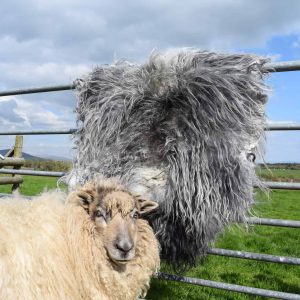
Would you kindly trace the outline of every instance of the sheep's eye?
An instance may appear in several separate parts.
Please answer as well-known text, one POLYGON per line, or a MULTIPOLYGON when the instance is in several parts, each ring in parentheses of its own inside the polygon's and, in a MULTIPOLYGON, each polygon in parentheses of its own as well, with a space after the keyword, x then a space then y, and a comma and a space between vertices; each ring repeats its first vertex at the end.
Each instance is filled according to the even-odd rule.
POLYGON ((100 218, 100 217, 104 218, 104 217, 103 213, 99 210, 98 210, 96 211, 95 212, 95 217, 100 218))
POLYGON ((256 158, 256 155, 253 153, 251 152, 246 154, 247 159, 251 162, 255 162, 256 158))
POLYGON ((132 216, 133 219, 138 219, 139 215, 137 211, 135 212, 134 213, 132 216))

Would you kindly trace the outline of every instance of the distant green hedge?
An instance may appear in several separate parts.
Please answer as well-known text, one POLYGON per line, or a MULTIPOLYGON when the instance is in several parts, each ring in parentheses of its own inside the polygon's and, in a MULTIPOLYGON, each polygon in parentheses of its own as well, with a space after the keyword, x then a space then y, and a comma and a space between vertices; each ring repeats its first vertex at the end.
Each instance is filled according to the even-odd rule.
POLYGON ((70 170, 72 163, 68 161, 63 161, 43 160, 25 160, 25 162, 24 167, 36 170, 53 171, 59 171, 64 172, 70 170))
POLYGON ((281 169, 300 170, 300 164, 298 163, 269 163, 260 165, 262 168, 268 167, 270 169, 281 169))

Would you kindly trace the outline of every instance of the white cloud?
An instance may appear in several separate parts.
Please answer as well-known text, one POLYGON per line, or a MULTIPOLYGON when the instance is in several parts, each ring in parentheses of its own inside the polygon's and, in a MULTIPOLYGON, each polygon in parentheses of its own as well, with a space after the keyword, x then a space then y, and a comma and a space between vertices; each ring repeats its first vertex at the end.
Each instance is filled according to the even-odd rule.
POLYGON ((29 136, 25 136, 24 139, 24 152, 26 152, 38 156, 46 157, 47 156, 53 156, 64 157, 71 160, 73 156, 72 143, 69 136, 34 136, 36 137, 29 136))
POLYGON ((46 0, 40 1, 32 0, 24 1, 12 0, 8 1, 2 0, 0 10, 3 17, 0 21, 0 30, 1 44, 14 47, 2 47, 1 52, 11 58, 10 51, 16 53, 23 54, 24 61, 39 62, 48 62, 95 63, 111 62, 115 53, 120 57, 130 58, 136 60, 144 59, 153 48, 165 49, 170 47, 191 46, 202 48, 209 48, 226 49, 261 46, 273 35, 293 33, 299 34, 300 26, 299 14, 300 10, 300 2, 296 0, 283 1, 279 0, 201 0, 174 1, 170 0, 153 1, 137 0, 119 1, 115 0, 107 1, 72 1, 68 0, 54 1, 46 0))
POLYGON ((25 62, 20 64, 16 63, 0 63, 0 67, 1 71, 0 76, 0 81, 6 88, 19 87, 23 86, 28 87, 32 86, 56 84, 65 84, 69 83, 75 79, 90 71, 91 67, 85 64, 76 64, 48 63, 38 64, 27 62, 25 62))
POLYGON ((0 129, 4 131, 20 130, 41 129, 48 128, 57 129, 74 127, 74 116, 70 112, 65 110, 53 112, 47 107, 41 103, 29 101, 23 98, 18 98, 13 96, 0 99, 0 107, 2 108, 0 112, 0 129))
POLYGON ((104 63, 110 63, 115 58, 143 61, 154 47, 163 50, 174 47, 191 47, 227 50, 263 46, 272 36, 291 33, 300 34, 300 2, 296 0, 290 0, 287 5, 286 1, 276 0, 253 1, 243 0, 191 0, 181 1, 163 0, 157 1, 135 0, 121 1, 113 0, 109 1, 51 0, 29 0, 25 1, 13 0, 2 0, 0 10, 2 17, 0 21, 0 65, 1 73, 0 80, 2 88, 62 82, 72 79, 89 70, 93 64, 104 63))
POLYGON ((41 105, 32 103, 25 100, 17 99, 17 107, 15 110, 19 116, 23 118, 26 121, 24 122, 29 128, 36 127, 40 128, 47 126, 55 128, 62 128, 67 126, 67 122, 61 118, 57 115, 48 110, 44 109, 41 105))
MULTIPOLYGON (((263 47, 273 36, 289 34, 300 35, 300 1, 296 0, 283 1, 279 0, 188 0, 184 1, 162 0, 129 0, 125 1, 115 0, 106 1, 102 0, 29 0, 25 1, 15 0, 2 0, 0 7, 0 90, 6 89, 68 83, 90 71, 94 64, 110 63, 115 59, 126 59, 141 62, 147 57, 153 48, 161 50, 177 47, 194 47, 202 49, 232 50, 263 47)), ((66 128, 75 126, 73 111, 75 104, 75 96, 73 92, 63 92, 21 96, 6 98, 0 102, 0 129, 12 130, 17 129, 66 128)), ((295 41, 291 46, 297 49, 299 42, 295 41)))

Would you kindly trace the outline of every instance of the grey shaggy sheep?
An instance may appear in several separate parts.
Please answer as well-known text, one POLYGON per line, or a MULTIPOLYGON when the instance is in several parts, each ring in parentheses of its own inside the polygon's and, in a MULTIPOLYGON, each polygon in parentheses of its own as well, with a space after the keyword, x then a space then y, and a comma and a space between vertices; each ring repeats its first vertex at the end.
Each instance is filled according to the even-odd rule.
POLYGON ((267 100, 266 89, 263 80, 266 70, 264 66, 268 59, 252 55, 211 53, 185 49, 161 54, 153 53, 147 62, 141 65, 124 62, 97 67, 83 79, 76 82, 78 101, 76 112, 80 128, 74 135, 77 154, 72 171, 66 179, 69 185, 87 182, 98 172, 107 177, 116 176, 129 188, 139 193, 156 200, 160 205, 160 211, 150 220, 162 247, 162 257, 175 265, 194 264, 197 257, 205 254, 208 245, 227 224, 238 221, 243 222, 253 202, 253 185, 260 185, 255 173, 251 153, 256 153, 258 142, 263 136, 265 121, 264 106, 267 100))

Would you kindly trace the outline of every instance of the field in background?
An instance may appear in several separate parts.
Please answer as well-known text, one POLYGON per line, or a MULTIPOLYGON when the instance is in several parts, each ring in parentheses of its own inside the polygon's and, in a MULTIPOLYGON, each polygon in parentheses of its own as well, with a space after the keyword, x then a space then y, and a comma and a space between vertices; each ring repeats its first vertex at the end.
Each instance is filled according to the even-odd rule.
MULTIPOLYGON (((252 261, 248 260, 208 255, 204 263, 197 266, 183 275, 193 277, 242 285, 243 285, 300 294, 300 266, 287 265, 265 262, 252 261)), ((217 239, 215 246, 219 248, 286 256, 296 257, 300 257, 300 238, 299 229, 295 228, 285 228, 265 226, 251 226, 248 231, 241 227, 233 226, 217 239)), ((195 286, 172 282, 153 280, 147 299, 188 299, 192 300, 201 299, 224 299, 228 300, 245 299, 267 299, 262 297, 256 297, 248 295, 195 286)), ((258 216, 263 217, 278 218, 296 220, 300 220, 300 195, 299 191, 288 191, 278 190, 272 192, 269 200, 261 194, 258 197, 261 203, 256 205, 254 210, 258 216)), ((167 266, 163 266, 161 271, 172 272, 167 266)))
MULTIPOLYGON (((20 189, 20 193, 24 195, 36 195, 47 189, 52 189, 57 187, 57 178, 53 177, 47 177, 27 176, 22 176, 23 178, 23 182, 21 185, 20 189)), ((11 185, 0 185, 0 193, 11 193, 11 185)), ((0 174, 0 176, 4 176, 4 175, 0 174)), ((5 175, 5 176, 9 176, 10 175, 5 175)))
POLYGON ((267 169, 263 168, 257 170, 257 174, 264 179, 268 181, 281 181, 296 182, 300 182, 300 169, 267 169))
MULTIPOLYGON (((188 276, 249 286, 300 294, 300 267, 296 266, 223 257, 208 255, 204 263, 198 265, 184 274, 188 276)), ((221 248, 295 257, 300 257, 300 236, 299 229, 264 226, 251 226, 247 231, 241 227, 233 226, 218 238, 215 246, 221 248)), ((192 300, 205 299, 224 299, 228 300, 251 299, 267 299, 262 297, 257 297, 236 293, 178 283, 156 280, 154 279, 146 299, 188 299, 192 300)), ((264 217, 300 220, 300 191, 292 191, 276 190, 270 193, 270 200, 264 194, 258 194, 258 203, 254 208, 254 212, 257 216, 264 217)), ((57 179, 45 177, 24 176, 24 182, 21 188, 21 194, 32 195, 40 193, 45 188, 55 188, 57 179)), ((294 181, 300 179, 300 170, 279 170, 272 170, 274 180, 294 181)), ((10 191, 10 186, 0 186, 0 193, 6 193, 10 191)), ((163 265, 161 271, 172 272, 167 265, 163 265)), ((269 171, 263 169, 264 177, 268 175, 269 171)))
POLYGON ((35 170, 54 171, 59 171, 64 172, 70 170, 72 163, 69 161, 64 161, 46 160, 25 160, 25 162, 24 167, 27 168, 35 170))

